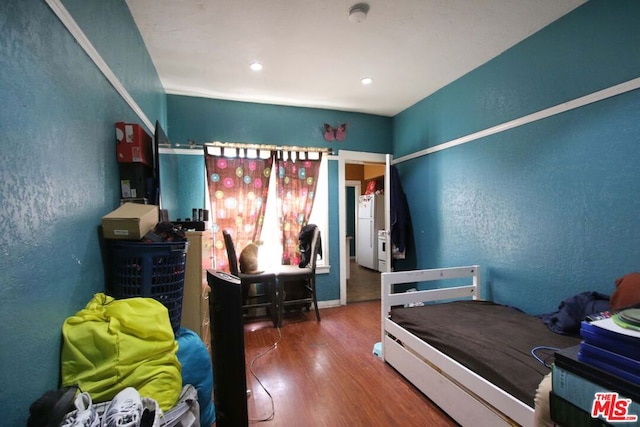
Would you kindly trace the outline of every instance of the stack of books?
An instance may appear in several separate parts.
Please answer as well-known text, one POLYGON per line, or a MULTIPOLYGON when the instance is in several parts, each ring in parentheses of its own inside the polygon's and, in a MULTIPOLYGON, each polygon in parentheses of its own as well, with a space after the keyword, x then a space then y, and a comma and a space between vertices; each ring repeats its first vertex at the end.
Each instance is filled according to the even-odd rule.
POLYGON ((612 314, 606 313, 592 320, 583 322, 581 326, 582 344, 557 352, 552 370, 552 392, 550 396, 551 416, 553 421, 562 426, 640 425, 640 310, 631 309, 612 314))

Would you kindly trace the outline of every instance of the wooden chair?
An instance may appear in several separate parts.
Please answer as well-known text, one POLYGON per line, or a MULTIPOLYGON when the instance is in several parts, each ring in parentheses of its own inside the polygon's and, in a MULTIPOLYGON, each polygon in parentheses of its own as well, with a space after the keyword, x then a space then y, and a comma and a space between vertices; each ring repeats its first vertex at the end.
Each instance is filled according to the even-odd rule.
POLYGON ((269 315, 271 316, 274 326, 278 326, 278 301, 276 291, 276 274, 273 272, 263 272, 252 274, 246 274, 239 271, 238 263, 238 259, 232 237, 226 230, 222 230, 229 264, 230 273, 240 279, 242 291, 243 310, 246 314, 249 309, 266 308, 269 315), (264 291, 256 295, 249 295, 251 289, 253 285, 262 285, 264 291), (250 300, 258 300, 257 302, 249 303, 250 300), (265 301, 258 301, 262 298, 265 301))
POLYGON ((315 227, 311 243, 311 252, 308 265, 303 267, 292 265, 283 265, 278 268, 276 275, 278 302, 278 307, 277 326, 281 326, 286 307, 294 306, 298 306, 309 309, 312 304, 314 307, 317 321, 320 321, 320 315, 317 302, 316 289, 316 264, 318 255, 321 250, 321 245, 320 232, 319 228, 315 227))

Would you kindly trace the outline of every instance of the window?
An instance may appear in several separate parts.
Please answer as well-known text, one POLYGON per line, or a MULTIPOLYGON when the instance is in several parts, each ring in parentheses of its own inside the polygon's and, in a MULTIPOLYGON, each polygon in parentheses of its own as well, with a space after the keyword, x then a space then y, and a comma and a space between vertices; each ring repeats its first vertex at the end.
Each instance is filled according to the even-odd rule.
MULTIPOLYGON (((278 218, 279 217, 278 206, 275 199, 277 194, 275 186, 275 178, 270 181, 269 195, 263 228, 261 238, 263 244, 260 249, 259 254, 259 264, 261 269, 267 269, 279 265, 282 256, 281 237, 278 218)), ((323 153, 320 169, 313 208, 308 223, 315 224, 319 227, 321 233, 323 257, 318 259, 317 266, 328 266, 328 166, 327 155, 323 153)))
MULTIPOLYGON (((259 268, 267 270, 280 264, 282 256, 281 236, 276 187, 276 179, 271 179, 266 207, 264 222, 260 238, 262 242, 259 252, 259 268)), ((320 167, 313 208, 308 222, 318 226, 321 233, 323 257, 318 259, 317 264, 318 268, 328 267, 328 161, 326 153, 322 153, 320 167)), ((205 167, 205 189, 206 205, 210 206, 207 171, 205 167)), ((215 213, 210 211, 211 220, 215 221, 215 213)), ((251 152, 248 157, 254 157, 257 153, 251 152)), ((233 156, 232 152, 227 153, 226 149, 224 154, 233 156)), ((237 246, 236 250, 238 254, 242 249, 237 246)))

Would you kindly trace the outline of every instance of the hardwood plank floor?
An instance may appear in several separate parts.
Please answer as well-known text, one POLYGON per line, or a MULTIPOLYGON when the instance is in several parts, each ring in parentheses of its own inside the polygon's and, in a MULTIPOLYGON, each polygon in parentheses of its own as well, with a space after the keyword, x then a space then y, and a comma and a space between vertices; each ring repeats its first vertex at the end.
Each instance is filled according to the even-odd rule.
POLYGON ((289 313, 285 319, 279 333, 268 320, 248 322, 244 326, 247 369, 247 387, 253 392, 248 399, 249 417, 252 422, 266 418, 271 414, 271 399, 251 374, 250 367, 272 397, 275 410, 273 419, 259 424, 271 427, 284 426, 457 426, 457 424, 388 365, 372 354, 373 345, 380 340, 380 300, 351 304, 340 307, 321 309, 321 322, 316 322, 314 312, 289 313), (277 342, 274 349, 257 358, 277 342))
POLYGON ((350 304, 354 302, 358 302, 376 300, 380 300, 381 296, 380 277, 380 273, 376 271, 363 267, 356 263, 355 260, 351 260, 349 268, 350 268, 350 273, 347 282, 347 303, 350 304))

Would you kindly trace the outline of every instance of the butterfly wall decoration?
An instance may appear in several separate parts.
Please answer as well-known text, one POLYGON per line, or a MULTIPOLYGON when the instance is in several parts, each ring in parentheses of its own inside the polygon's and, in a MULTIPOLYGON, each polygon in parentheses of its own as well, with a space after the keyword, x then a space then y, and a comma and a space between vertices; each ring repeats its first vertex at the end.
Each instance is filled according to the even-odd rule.
POLYGON ((324 122, 324 139, 329 142, 336 140, 340 142, 346 138, 347 123, 343 123, 334 128, 330 125, 324 122))

